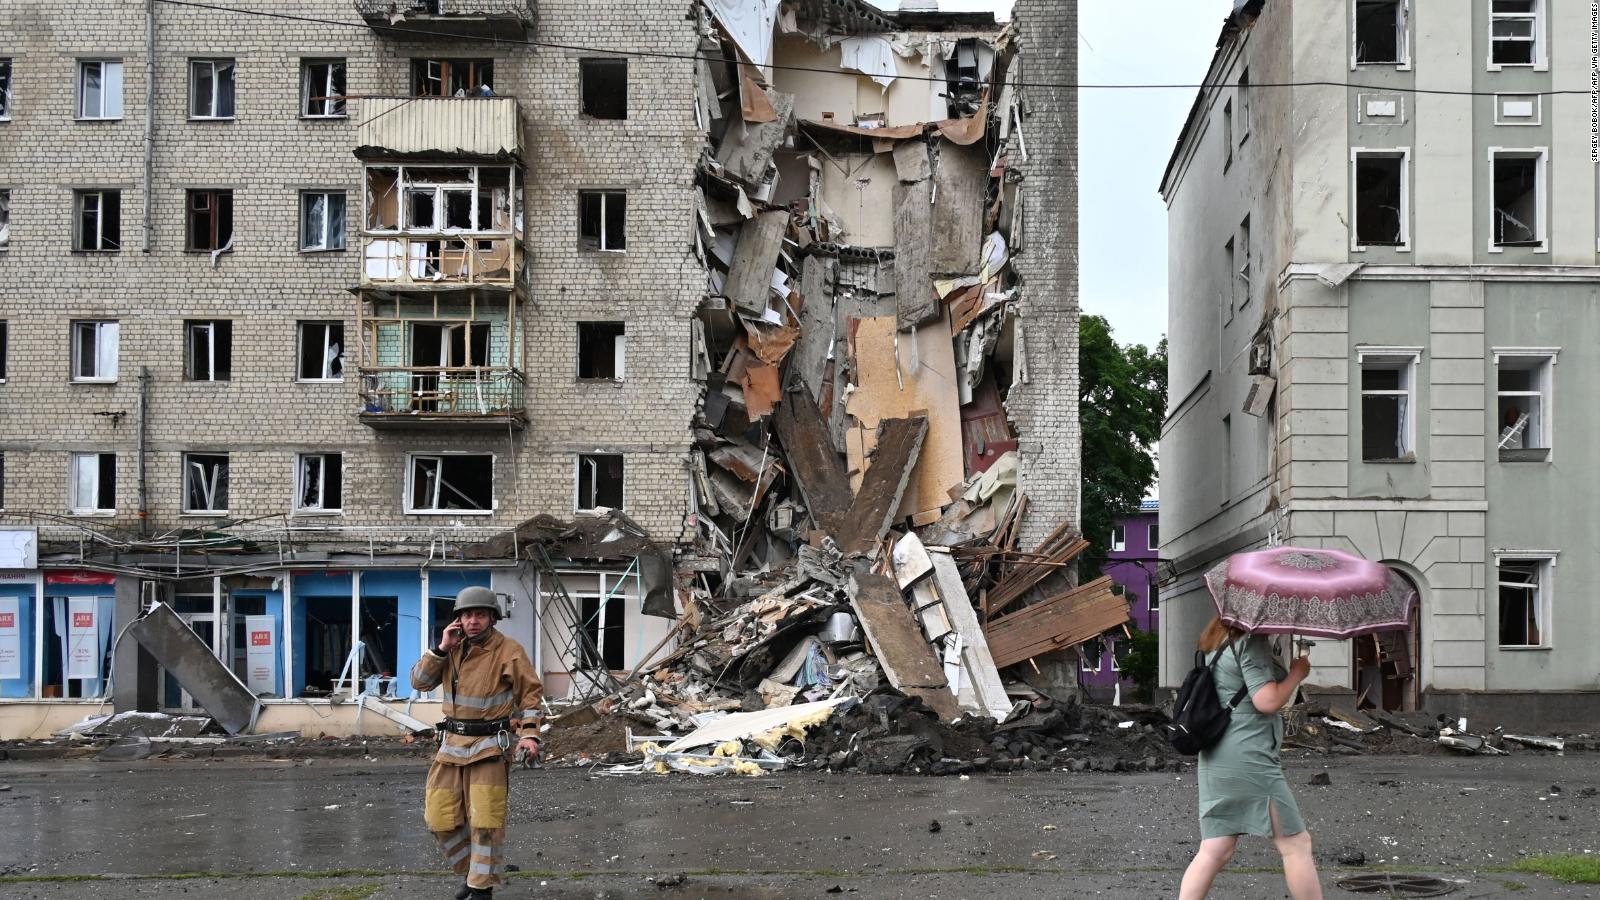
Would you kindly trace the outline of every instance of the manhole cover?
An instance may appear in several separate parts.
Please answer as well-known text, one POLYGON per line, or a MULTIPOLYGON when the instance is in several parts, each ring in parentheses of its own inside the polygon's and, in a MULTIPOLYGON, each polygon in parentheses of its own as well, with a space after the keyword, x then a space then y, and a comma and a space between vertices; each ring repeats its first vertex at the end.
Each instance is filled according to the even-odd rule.
POLYGON ((1337 882, 1338 886, 1348 891, 1366 894, 1380 894, 1392 897, 1433 897, 1448 894, 1455 890, 1457 886, 1433 877, 1387 873, 1372 873, 1346 878, 1337 882))

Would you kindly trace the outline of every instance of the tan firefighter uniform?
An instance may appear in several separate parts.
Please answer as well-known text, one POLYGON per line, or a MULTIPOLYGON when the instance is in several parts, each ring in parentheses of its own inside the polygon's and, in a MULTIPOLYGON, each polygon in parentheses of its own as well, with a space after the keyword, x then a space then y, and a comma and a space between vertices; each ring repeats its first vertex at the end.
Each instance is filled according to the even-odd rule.
POLYGON ((445 732, 426 779, 424 819, 439 843, 453 871, 474 888, 490 888, 503 882, 504 863, 502 849, 505 831, 510 763, 507 752, 520 737, 537 737, 543 688, 523 647, 491 627, 475 644, 463 640, 444 657, 430 648, 411 670, 411 685, 421 692, 441 688, 445 718, 469 723, 508 721, 505 733, 474 736, 445 732))

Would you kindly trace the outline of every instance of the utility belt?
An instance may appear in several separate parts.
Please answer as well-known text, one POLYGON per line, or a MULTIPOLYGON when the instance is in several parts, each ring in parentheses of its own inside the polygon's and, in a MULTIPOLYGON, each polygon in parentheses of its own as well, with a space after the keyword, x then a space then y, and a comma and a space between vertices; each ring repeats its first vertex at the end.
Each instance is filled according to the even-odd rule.
POLYGON ((496 735, 510 730, 511 724, 510 719, 490 720, 462 720, 447 717, 436 726, 438 733, 447 733, 470 737, 484 737, 496 735))

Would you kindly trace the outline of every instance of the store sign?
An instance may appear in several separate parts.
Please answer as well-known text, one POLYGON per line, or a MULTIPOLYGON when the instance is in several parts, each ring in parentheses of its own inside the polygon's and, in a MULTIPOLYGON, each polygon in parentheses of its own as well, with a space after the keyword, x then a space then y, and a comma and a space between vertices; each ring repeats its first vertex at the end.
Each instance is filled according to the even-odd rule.
POLYGON ((47 584, 56 585, 116 585, 116 576, 112 574, 90 571, 72 570, 55 570, 47 572, 45 580, 47 584))
POLYGON ((21 658, 21 637, 19 619, 19 600, 14 597, 0 597, 0 679, 17 679, 22 677, 21 658))
POLYGON ((251 692, 258 695, 274 693, 276 689, 278 659, 275 617, 268 615, 245 616, 247 639, 247 651, 246 655, 247 671, 246 683, 251 692))
POLYGON ((79 598, 68 598, 68 653, 66 679, 101 679, 102 673, 100 627, 98 612, 99 597, 79 598))

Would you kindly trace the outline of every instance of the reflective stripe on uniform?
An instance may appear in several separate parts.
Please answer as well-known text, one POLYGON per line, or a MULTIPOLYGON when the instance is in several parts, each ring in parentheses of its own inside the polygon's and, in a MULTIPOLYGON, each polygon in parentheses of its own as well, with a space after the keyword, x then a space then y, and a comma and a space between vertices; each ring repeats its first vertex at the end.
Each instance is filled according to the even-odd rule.
POLYGON ((498 735, 492 735, 481 739, 475 743, 465 747, 456 746, 451 744, 447 741, 440 745, 438 752, 447 756, 462 759, 468 759, 491 749, 499 750, 498 735))
POLYGON ((513 699, 511 691, 507 690, 488 697, 480 697, 464 694, 447 694, 447 699, 457 707, 481 710, 487 709, 507 703, 513 699))

